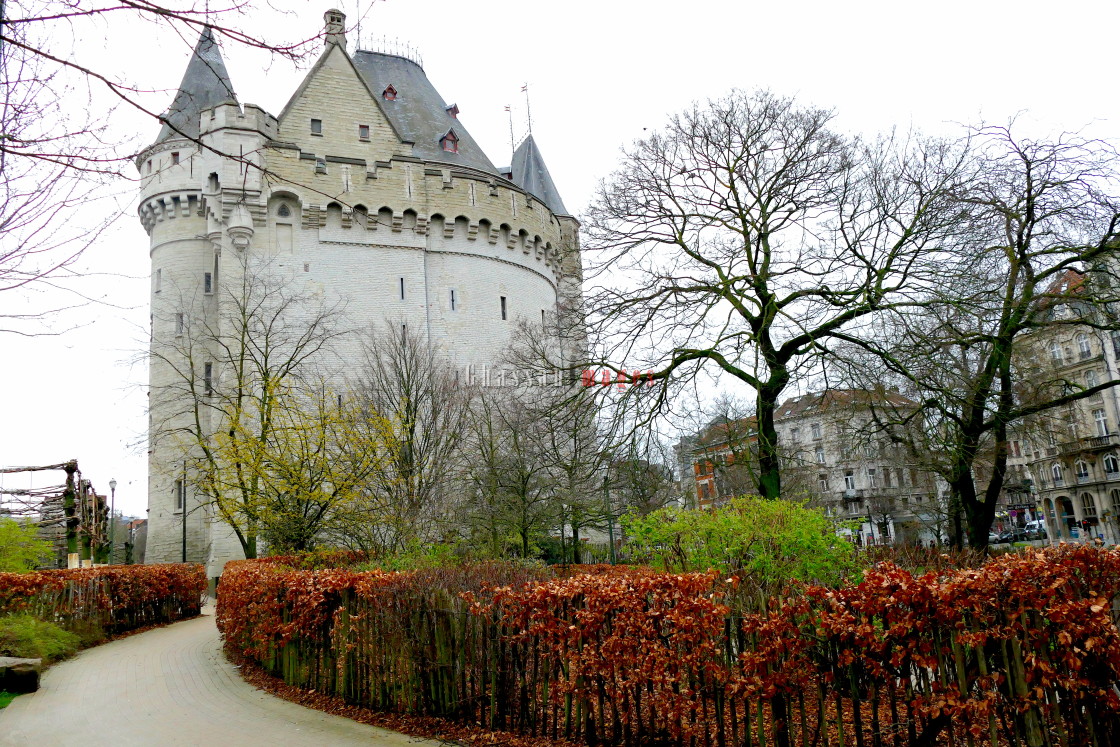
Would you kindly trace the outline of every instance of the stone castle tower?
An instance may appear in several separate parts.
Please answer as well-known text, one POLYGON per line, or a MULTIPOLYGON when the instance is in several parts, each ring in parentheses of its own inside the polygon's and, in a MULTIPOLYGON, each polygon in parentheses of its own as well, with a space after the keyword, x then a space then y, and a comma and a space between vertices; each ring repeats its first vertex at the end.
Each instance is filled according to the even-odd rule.
POLYGON ((151 315, 148 562, 206 562, 210 576, 218 575, 227 560, 243 556, 235 537, 192 492, 179 449, 165 434, 174 431, 184 370, 204 388, 221 375, 193 335, 199 328, 215 329, 223 317, 221 284, 235 282, 251 256, 269 256, 292 271, 292 278, 310 292, 346 299, 349 318, 360 325, 398 319, 418 331, 460 367, 492 365, 511 340, 519 320, 538 320, 557 311, 566 295, 580 292, 578 224, 565 208, 531 135, 515 150, 510 168, 496 168, 458 118, 458 108, 442 99, 417 61, 402 56, 348 49, 342 12, 326 12, 325 50, 277 117, 238 100, 211 30, 202 33, 157 140, 135 159, 142 176, 138 214, 151 239, 151 315))

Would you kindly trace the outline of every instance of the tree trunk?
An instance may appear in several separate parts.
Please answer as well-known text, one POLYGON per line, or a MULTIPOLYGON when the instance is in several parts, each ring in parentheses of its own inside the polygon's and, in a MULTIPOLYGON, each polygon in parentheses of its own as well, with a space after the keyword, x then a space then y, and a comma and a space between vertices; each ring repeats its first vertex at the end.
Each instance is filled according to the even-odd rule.
POLYGON ((758 481, 759 495, 763 498, 774 500, 781 498, 781 468, 778 449, 778 439, 774 419, 781 388, 774 386, 764 386, 759 389, 756 404, 758 443, 757 447, 759 468, 758 481))
MULTIPOLYGON (((964 537, 966 533, 971 547, 978 548, 987 548, 988 531, 991 521, 985 526, 981 537, 978 531, 983 516, 977 513, 978 508, 983 509, 983 504, 977 501, 974 482, 971 475, 971 470, 962 466, 955 468, 955 474, 949 485, 950 494, 951 517, 953 532, 952 543, 954 547, 959 549, 964 546, 964 537)), ((994 506, 991 513, 994 517, 994 506)))

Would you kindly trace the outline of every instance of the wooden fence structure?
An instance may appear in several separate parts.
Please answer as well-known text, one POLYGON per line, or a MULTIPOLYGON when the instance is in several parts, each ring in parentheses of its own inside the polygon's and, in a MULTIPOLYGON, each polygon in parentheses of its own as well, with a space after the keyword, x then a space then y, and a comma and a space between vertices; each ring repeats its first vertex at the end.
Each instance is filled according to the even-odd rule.
POLYGON ((810 589, 777 601, 760 614, 737 614, 715 587, 729 582, 712 575, 578 576, 473 596, 416 583, 402 575, 255 568, 247 579, 228 569, 219 601, 219 624, 228 643, 290 684, 337 696, 371 709, 429 715, 521 734, 593 744, 775 747, 917 747, 924 746, 1103 747, 1120 743, 1120 639, 1109 608, 1120 581, 1120 552, 1075 547, 993 562, 983 570, 917 578, 892 566, 869 572, 863 583, 840 590, 810 589))
POLYGON ((96 631, 111 635, 152 625, 163 624, 196 616, 201 612, 202 596, 208 584, 203 566, 194 564, 112 566, 89 569, 55 570, 24 573, 0 573, 0 614, 27 613, 71 630, 96 631))

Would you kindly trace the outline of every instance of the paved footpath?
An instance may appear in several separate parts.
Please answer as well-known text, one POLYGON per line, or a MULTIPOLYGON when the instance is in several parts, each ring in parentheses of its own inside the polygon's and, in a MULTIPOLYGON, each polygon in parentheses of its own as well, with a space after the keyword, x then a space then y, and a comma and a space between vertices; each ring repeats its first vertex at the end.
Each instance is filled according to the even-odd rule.
POLYGON ((244 745, 297 746, 363 745, 376 747, 435 746, 438 742, 413 738, 293 704, 266 693, 244 682, 223 654, 213 615, 203 616, 85 650, 76 657, 52 667, 44 674, 39 692, 17 697, 6 709, 0 709, 0 744, 41 747, 108 744, 116 746, 210 745, 229 747, 244 745))

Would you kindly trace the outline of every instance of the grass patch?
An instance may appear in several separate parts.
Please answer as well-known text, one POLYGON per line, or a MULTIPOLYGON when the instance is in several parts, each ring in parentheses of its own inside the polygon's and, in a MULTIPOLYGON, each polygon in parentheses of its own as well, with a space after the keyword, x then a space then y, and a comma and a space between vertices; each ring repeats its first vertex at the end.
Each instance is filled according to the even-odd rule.
POLYGON ((79 636, 52 623, 43 621, 29 615, 10 615, 5 617, 0 617, 0 655, 21 658, 39 658, 48 663, 69 657, 78 650, 80 642, 79 636))
POLYGON ((0 709, 4 708, 12 702, 17 695, 17 694, 4 691, 0 691, 0 709))

